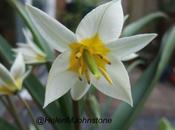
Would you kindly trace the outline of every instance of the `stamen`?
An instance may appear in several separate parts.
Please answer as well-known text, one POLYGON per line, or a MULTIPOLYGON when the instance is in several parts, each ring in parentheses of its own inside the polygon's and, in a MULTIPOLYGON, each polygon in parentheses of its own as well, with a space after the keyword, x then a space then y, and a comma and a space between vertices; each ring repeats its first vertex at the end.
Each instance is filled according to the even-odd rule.
POLYGON ((105 62, 110 65, 111 65, 111 64, 110 60, 106 57, 99 54, 97 55, 105 62))
POLYGON ((101 72, 108 82, 112 85, 113 83, 109 75, 108 74, 103 68, 99 67, 100 72, 101 72))
POLYGON ((76 54, 76 58, 78 59, 83 55, 81 54, 83 53, 79 52, 77 53, 76 54))
POLYGON ((86 79, 88 83, 89 85, 90 83, 90 77, 87 69, 85 72, 86 79))
POLYGON ((82 56, 84 48, 82 46, 78 52, 77 52, 75 56, 76 56, 77 60, 78 59, 82 56))
POLYGON ((81 58, 80 61, 80 65, 78 69, 79 78, 80 77, 82 77, 83 71, 83 62, 81 58))
POLYGON ((83 81, 82 77, 79 76, 79 80, 82 81, 83 81))
POLYGON ((83 67, 81 65, 78 70, 80 76, 81 76, 83 71, 83 67))

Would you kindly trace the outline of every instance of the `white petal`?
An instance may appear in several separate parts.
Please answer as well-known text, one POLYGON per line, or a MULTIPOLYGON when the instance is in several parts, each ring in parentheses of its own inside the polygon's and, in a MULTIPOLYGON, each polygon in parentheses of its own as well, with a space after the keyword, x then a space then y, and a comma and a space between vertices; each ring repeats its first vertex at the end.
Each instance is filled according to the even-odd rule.
POLYGON ((131 54, 122 58, 121 60, 123 61, 127 61, 132 60, 138 57, 138 54, 134 53, 131 54))
POLYGON ((128 13, 127 15, 124 16, 124 23, 127 22, 127 21, 129 17, 128 13))
POLYGON ((22 77, 21 76, 22 81, 31 73, 32 69, 31 65, 25 73, 24 73, 22 77))
POLYGON ((22 55, 33 56, 33 57, 37 55, 37 53, 27 44, 21 45, 23 44, 18 44, 19 47, 15 49, 12 50, 16 53, 21 53, 22 55))
POLYGON ((130 54, 134 53, 141 50, 143 48, 153 40, 157 35, 158 34, 139 34, 141 35, 137 35, 129 37, 128 37, 117 39, 111 42, 107 45, 110 50, 111 50, 111 54, 117 57, 117 58, 121 60, 123 58, 129 55, 130 54))
POLYGON ((70 90, 72 98, 74 100, 79 100, 85 95, 88 90, 89 90, 90 86, 85 79, 82 81, 78 80, 74 86, 75 87, 71 88, 71 92, 70 90))
POLYGON ((33 39, 31 32, 26 28, 23 28, 22 30, 25 37, 27 43, 29 43, 34 40, 33 39))
POLYGON ((33 51, 23 48, 16 48, 18 49, 14 49, 12 50, 16 53, 21 53, 23 56, 24 60, 26 64, 38 63, 38 60, 36 59, 36 55, 33 51))
POLYGON ((36 46, 34 42, 30 42, 29 44, 34 51, 39 55, 43 55, 41 56, 46 57, 45 53, 43 51, 42 52, 40 48, 36 46))
POLYGON ((130 81, 129 80, 128 74, 124 66, 119 60, 112 58, 111 59, 111 65, 107 67, 107 70, 110 77, 113 82, 113 84, 112 85, 108 83, 106 79, 103 77, 100 78, 100 79, 93 82, 94 86, 100 91, 105 94, 116 99, 119 99, 126 102, 132 106, 133 104, 131 93, 130 81))
POLYGON ((114 0, 112 1, 99 6, 86 15, 82 20, 79 25, 76 31, 77 38, 79 41, 86 38, 90 38, 96 34, 97 33, 98 33, 103 41, 104 42, 106 43, 110 41, 119 37, 121 33, 123 25, 124 17, 122 8, 121 4, 121 0, 114 0))
POLYGON ((23 76, 25 72, 25 67, 24 60, 21 53, 18 53, 18 54, 12 66, 10 71, 12 75, 15 79, 19 79, 20 77, 20 80, 23 76))
POLYGON ((10 83, 10 85, 15 86, 15 81, 9 71, 0 63, 0 79, 2 84, 4 84, 9 85, 10 83))
POLYGON ((41 50, 33 41, 32 35, 30 31, 26 28, 22 30, 24 31, 23 32, 25 36, 28 46, 29 46, 38 54, 45 56, 45 55, 41 50))
MULTIPOLYGON (((24 46, 16 49, 14 49, 12 50, 16 53, 21 53, 23 56, 25 63, 28 64, 40 63, 44 63, 46 60, 45 59, 41 60, 38 60, 37 58, 38 54, 30 47, 28 46, 24 46)), ((43 54, 43 59, 45 57, 43 54)))
POLYGON ((57 57, 53 64, 49 73, 49 75, 46 87, 45 100, 44 107, 45 107, 50 103, 64 95, 67 91, 68 92, 71 87, 73 87, 76 82, 77 82, 78 78, 76 74, 67 70, 68 68, 69 56, 71 55, 67 52, 64 53, 57 57))
POLYGON ((76 41, 76 39, 74 33, 72 32, 63 25, 57 21, 53 18, 48 15, 40 10, 32 6, 28 5, 27 4, 27 9, 36 27, 46 41, 55 49, 56 49, 61 52, 65 51, 68 47, 69 44, 76 41))
POLYGON ((7 86, 5 82, 4 84, 4 82, 0 77, 0 87, 5 86, 7 86))

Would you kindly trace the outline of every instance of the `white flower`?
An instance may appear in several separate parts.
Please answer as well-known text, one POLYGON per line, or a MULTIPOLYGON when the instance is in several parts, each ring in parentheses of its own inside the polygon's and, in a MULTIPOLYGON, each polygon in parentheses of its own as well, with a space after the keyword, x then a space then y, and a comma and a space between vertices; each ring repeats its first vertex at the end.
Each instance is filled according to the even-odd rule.
MULTIPOLYGON (((123 61, 127 61, 132 60, 138 57, 139 55, 135 53, 131 53, 133 54, 130 54, 126 56, 121 59, 123 61)), ((125 24, 129 17, 128 13, 127 15, 124 16, 124 24, 125 24)))
POLYGON ((20 90, 21 90, 23 81, 28 74, 30 72, 25 72, 25 66, 23 58, 21 54, 19 53, 17 56, 17 57, 14 62, 9 72, 0 62, 0 94, 5 95, 10 95, 20 90))
POLYGON ((121 4, 121 0, 114 0, 99 6, 86 15, 82 20, 79 25, 77 29, 75 34, 68 29, 60 23, 53 19, 43 12, 38 9, 31 6, 27 6, 28 11, 36 27, 39 31, 50 44, 54 45, 56 49, 62 53, 57 57, 52 66, 50 71, 46 88, 44 108, 50 103, 62 96, 70 90, 73 99, 78 100, 82 98, 86 93, 92 84, 100 91, 105 94, 116 99, 122 100, 128 103, 132 106, 133 102, 131 94, 131 89, 128 74, 124 66, 121 61, 123 58, 140 50, 143 48, 156 37, 156 34, 145 34, 128 37, 119 39, 122 30, 124 19, 123 11, 121 4))
POLYGON ((30 31, 26 29, 23 29, 23 32, 26 39, 27 43, 17 43, 18 47, 18 48, 12 50, 17 53, 19 52, 23 55, 25 63, 28 64, 42 63, 46 62, 46 56, 44 52, 38 47, 37 47, 33 41, 32 35, 30 31))

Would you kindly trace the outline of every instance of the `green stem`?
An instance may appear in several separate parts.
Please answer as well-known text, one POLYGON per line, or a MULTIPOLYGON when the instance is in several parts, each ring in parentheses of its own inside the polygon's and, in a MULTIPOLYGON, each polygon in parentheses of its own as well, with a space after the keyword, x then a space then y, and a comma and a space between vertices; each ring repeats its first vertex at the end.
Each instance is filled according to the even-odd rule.
POLYGON ((8 109, 9 112, 10 110, 10 108, 6 101, 1 97, 0 100, 4 106, 8 109))
POLYGON ((14 118, 17 125, 21 130, 25 130, 19 117, 16 109, 15 108, 15 107, 11 100, 9 96, 5 96, 6 99, 8 103, 9 109, 11 113, 14 118))
MULTIPOLYGON (((72 100, 73 106, 74 117, 77 119, 81 118, 80 117, 79 112, 79 106, 78 101, 76 101, 72 100)), ((75 123, 74 125, 75 129, 73 130, 80 130, 80 123, 75 123)))
POLYGON ((35 125, 36 130, 39 130, 39 128, 35 121, 35 119, 32 113, 32 111, 30 107, 27 102, 23 99, 21 97, 18 93, 17 96, 19 99, 23 104, 26 108, 30 117, 31 117, 34 127, 35 125))

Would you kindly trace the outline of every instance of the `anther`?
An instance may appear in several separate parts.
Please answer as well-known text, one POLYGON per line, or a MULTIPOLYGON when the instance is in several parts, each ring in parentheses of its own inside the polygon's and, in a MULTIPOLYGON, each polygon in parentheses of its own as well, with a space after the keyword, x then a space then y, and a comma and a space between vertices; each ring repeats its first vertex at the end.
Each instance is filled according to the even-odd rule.
POLYGON ((100 54, 97 55, 105 62, 110 65, 111 65, 111 63, 107 57, 103 56, 100 54))
POLYGON ((101 72, 107 81, 112 85, 113 83, 110 77, 106 71, 106 70, 100 67, 99 68, 100 72, 101 72))
POLYGON ((83 53, 79 52, 77 53, 76 54, 76 59, 78 59, 83 55, 81 54, 83 53))
POLYGON ((85 72, 86 79, 89 85, 90 85, 90 77, 87 69, 85 72))
POLYGON ((82 81, 84 80, 79 76, 79 80, 82 81))

